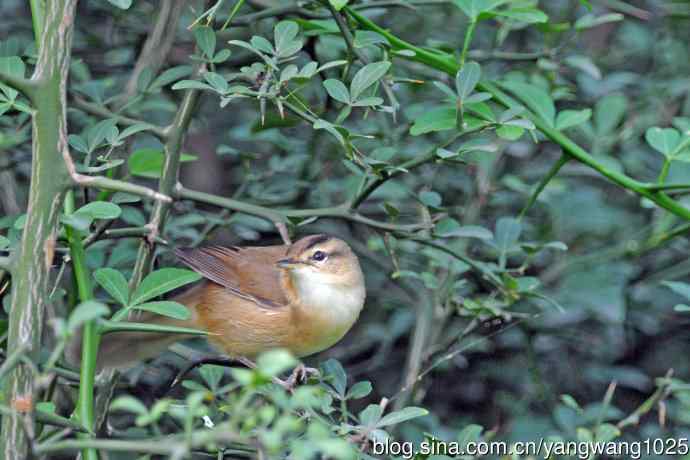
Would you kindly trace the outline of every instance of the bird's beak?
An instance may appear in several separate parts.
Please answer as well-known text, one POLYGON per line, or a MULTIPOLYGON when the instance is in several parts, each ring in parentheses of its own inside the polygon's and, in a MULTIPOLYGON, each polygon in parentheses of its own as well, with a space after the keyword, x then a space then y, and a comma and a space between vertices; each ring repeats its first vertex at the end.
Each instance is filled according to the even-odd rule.
POLYGON ((284 269, 293 267, 297 265, 304 263, 294 258, 286 258, 278 261, 277 261, 276 265, 280 268, 284 268, 284 269))

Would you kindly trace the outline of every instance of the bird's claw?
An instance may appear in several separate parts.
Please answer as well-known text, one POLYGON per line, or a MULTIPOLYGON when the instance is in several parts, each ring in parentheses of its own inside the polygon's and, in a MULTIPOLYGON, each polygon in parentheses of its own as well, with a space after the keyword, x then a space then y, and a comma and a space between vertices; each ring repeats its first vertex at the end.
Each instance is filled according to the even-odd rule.
POLYGON ((304 364, 299 364, 293 371, 289 377, 285 380, 280 380, 275 383, 278 383, 284 388, 288 391, 293 391, 296 386, 300 383, 306 382, 310 376, 318 377, 321 373, 317 369, 305 366, 304 364))

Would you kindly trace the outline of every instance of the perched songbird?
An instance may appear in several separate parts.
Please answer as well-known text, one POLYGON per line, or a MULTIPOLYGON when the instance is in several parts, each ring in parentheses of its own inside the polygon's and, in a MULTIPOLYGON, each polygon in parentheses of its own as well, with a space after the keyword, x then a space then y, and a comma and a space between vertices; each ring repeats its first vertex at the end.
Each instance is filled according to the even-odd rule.
MULTIPOLYGON (((207 339, 229 357, 252 359, 262 352, 275 348, 286 348, 299 357, 310 355, 328 348, 338 342, 356 322, 365 300, 365 282, 357 257, 343 240, 323 234, 318 234, 305 237, 291 245, 256 247, 224 247, 216 246, 175 250, 176 254, 182 262, 203 276, 205 280, 172 300, 184 304, 191 312, 190 319, 183 321, 152 314, 147 314, 133 320, 199 329, 209 332, 207 339)), ((157 354, 172 343, 190 336, 172 334, 126 332, 103 335, 98 357, 98 367, 124 367, 157 354)))

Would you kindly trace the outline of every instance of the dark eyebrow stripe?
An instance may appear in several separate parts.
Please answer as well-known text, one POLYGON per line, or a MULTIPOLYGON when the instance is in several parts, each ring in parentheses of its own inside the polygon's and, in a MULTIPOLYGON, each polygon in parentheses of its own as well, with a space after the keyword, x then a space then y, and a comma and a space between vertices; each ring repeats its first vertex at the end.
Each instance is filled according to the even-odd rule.
POLYGON ((309 243, 304 249, 304 251, 305 251, 317 245, 325 242, 331 239, 331 237, 327 235, 317 235, 313 237, 313 238, 309 243))

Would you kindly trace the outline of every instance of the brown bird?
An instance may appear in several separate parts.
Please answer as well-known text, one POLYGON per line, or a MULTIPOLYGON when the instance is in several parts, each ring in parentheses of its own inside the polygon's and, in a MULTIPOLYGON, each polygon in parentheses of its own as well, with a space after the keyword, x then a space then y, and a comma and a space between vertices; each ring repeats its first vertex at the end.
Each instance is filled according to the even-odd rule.
MULTIPOLYGON (((323 234, 306 236, 291 245, 256 247, 226 247, 216 246, 175 250, 179 259, 204 277, 204 281, 172 299, 186 306, 191 311, 190 319, 182 321, 154 314, 143 314, 133 321, 193 328, 209 332, 207 339, 229 357, 253 359, 262 352, 276 348, 286 348, 299 358, 327 349, 339 341, 356 321, 365 301, 365 281, 357 258, 345 241, 323 234)), ((172 343, 190 337, 186 335, 127 332, 103 335, 98 356, 98 367, 125 367, 159 353, 172 343)))

